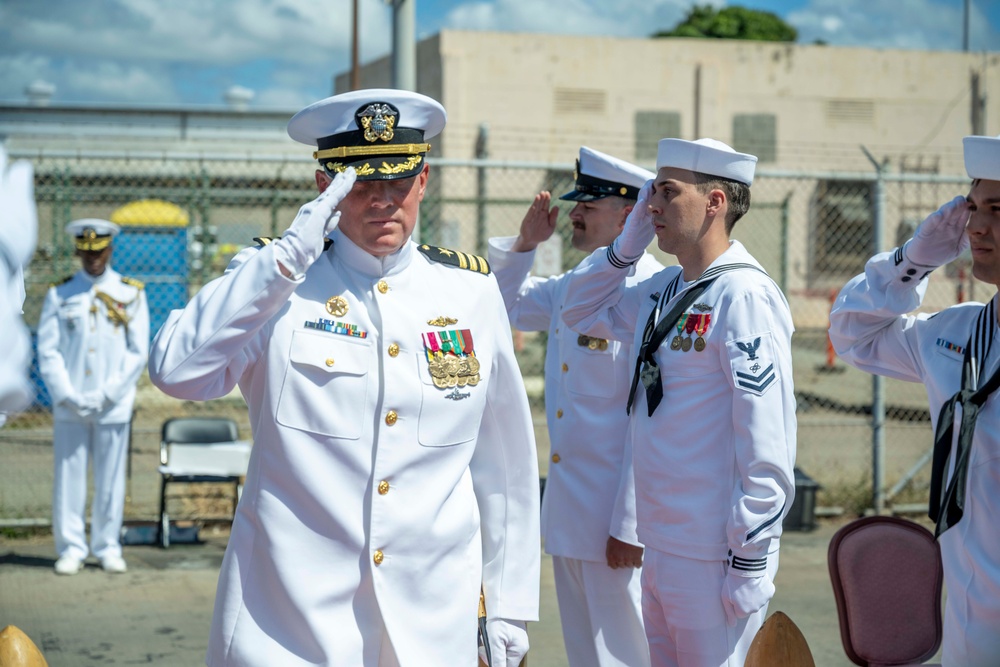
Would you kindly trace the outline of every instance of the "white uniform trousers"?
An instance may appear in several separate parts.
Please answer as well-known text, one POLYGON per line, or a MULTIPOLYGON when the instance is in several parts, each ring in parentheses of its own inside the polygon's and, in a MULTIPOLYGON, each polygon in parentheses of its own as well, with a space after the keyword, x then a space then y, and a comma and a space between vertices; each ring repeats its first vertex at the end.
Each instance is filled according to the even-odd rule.
MULTIPOLYGON (((724 560, 714 561, 695 560, 647 548, 644 555, 642 579, 642 609, 649 647, 652 667, 743 667, 750 644, 766 618, 768 605, 746 618, 738 620, 735 628, 728 625, 721 594, 727 566, 724 560)), ((767 573, 773 579, 778 567, 778 553, 768 554, 767 573)))
POLYGON ((53 530, 57 555, 86 559, 88 552, 85 530, 85 518, 88 460, 92 461, 94 480, 94 496, 92 502, 90 552, 98 558, 121 555, 120 536, 124 510, 126 457, 129 431, 128 424, 104 424, 62 421, 55 421, 54 426, 53 530))
POLYGON ((642 620, 640 570, 632 568, 612 569, 604 563, 554 556, 552 560, 563 635, 570 667, 649 667, 649 657, 642 620))

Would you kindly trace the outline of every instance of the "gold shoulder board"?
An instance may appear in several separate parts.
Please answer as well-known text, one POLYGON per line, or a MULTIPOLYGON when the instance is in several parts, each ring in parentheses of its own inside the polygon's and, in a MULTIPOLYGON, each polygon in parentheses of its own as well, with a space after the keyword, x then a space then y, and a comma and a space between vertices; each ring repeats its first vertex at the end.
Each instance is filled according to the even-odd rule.
POLYGON ((429 260, 440 263, 487 275, 490 273, 489 263, 485 258, 455 250, 422 244, 417 247, 429 260))
POLYGON ((144 289, 145 283, 137 279, 125 276, 121 276, 121 282, 128 285, 132 286, 139 290, 144 289))

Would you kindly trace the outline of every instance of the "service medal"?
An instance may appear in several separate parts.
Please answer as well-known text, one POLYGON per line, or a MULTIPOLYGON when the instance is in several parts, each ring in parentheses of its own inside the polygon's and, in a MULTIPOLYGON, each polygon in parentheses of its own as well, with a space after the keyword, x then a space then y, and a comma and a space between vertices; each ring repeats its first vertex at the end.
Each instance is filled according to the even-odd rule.
POLYGON ((700 352, 704 350, 707 344, 703 337, 709 326, 711 319, 711 314, 701 314, 697 316, 697 321, 695 327, 695 332, 698 336, 694 343, 694 347, 696 351, 700 352))
POLYGON ((670 349, 675 351, 681 349, 682 343, 682 338, 679 334, 672 339, 670 346, 670 349))
POLYGON ((687 352, 691 350, 692 344, 692 339, 689 337, 685 337, 682 341, 681 346, 682 352, 687 352))

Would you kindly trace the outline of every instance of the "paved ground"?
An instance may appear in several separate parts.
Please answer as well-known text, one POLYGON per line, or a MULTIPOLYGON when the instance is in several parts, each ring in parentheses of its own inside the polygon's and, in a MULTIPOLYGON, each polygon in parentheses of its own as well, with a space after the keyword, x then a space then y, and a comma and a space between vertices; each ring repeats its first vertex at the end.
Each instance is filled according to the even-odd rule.
MULTIPOLYGON (((142 545, 124 548, 130 571, 123 575, 108 575, 92 564, 75 577, 58 577, 53 573, 52 538, 0 539, 0 628, 12 623, 28 634, 42 650, 51 667, 77 667, 152 664, 168 667, 201 666, 205 649, 217 577, 227 533, 202 531, 203 544, 174 546, 167 550, 142 545)), ((843 653, 826 563, 828 541, 840 523, 823 522, 815 532, 787 532, 783 540, 776 595, 769 610, 782 610, 799 626, 808 641, 818 667, 847 667, 851 664, 843 653)), ((566 667, 550 560, 543 559, 540 622, 529 625, 531 644, 529 667, 566 667)))

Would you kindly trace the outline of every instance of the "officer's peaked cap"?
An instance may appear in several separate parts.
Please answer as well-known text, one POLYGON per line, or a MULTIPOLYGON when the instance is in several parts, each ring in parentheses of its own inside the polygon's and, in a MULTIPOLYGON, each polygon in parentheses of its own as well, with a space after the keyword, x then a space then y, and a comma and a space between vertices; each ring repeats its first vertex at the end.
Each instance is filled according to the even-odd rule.
POLYGON ((752 185, 757 157, 753 155, 738 152, 723 142, 706 138, 693 141, 671 138, 660 139, 658 146, 657 168, 672 167, 740 182, 748 186, 752 185))
POLYGON ((118 234, 120 230, 119 226, 109 221, 101 219, 80 219, 71 222, 65 227, 65 231, 74 239, 75 246, 78 250, 89 251, 101 251, 110 245, 114 236, 118 234))
POLYGON ((1000 180, 1000 137, 976 136, 968 136, 963 139, 965 168, 969 177, 973 179, 1000 180))
POLYGON ((654 178, 655 174, 625 161, 586 147, 581 147, 576 166, 574 190, 560 196, 561 200, 590 201, 614 195, 637 200, 639 190, 647 181, 654 178))
POLYGON ((446 112, 441 104, 427 96, 405 90, 383 89, 366 89, 336 95, 311 104, 294 115, 288 124, 287 132, 293 140, 318 148, 313 155, 328 174, 334 176, 352 166, 356 170, 358 180, 391 180, 414 176, 423 169, 425 156, 432 146, 426 141, 437 136, 446 124, 446 112))

